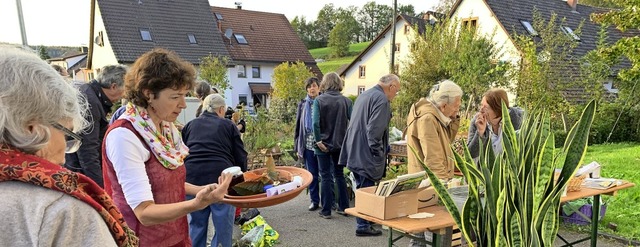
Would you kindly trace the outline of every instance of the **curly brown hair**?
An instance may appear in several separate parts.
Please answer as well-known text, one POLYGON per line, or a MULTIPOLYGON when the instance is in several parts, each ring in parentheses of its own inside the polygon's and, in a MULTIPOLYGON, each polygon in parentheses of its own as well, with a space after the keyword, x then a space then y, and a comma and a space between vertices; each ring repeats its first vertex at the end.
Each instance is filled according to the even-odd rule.
POLYGON ((156 48, 144 54, 137 59, 131 67, 125 77, 125 98, 138 106, 146 108, 149 100, 144 94, 144 90, 150 90, 157 98, 160 91, 168 88, 192 90, 195 87, 196 73, 194 66, 190 63, 180 58, 175 52, 162 48, 156 48))

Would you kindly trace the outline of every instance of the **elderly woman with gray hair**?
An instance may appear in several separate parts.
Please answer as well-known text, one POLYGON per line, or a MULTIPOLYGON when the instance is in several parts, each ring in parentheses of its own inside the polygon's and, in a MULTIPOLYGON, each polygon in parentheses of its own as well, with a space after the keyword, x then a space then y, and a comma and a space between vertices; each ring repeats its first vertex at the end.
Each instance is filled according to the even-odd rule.
POLYGON ((313 104, 312 117, 314 141, 316 143, 315 152, 318 162, 319 174, 321 178, 321 195, 322 209, 319 213, 322 218, 331 218, 331 209, 335 201, 333 190, 334 184, 334 180, 337 186, 338 204, 337 213, 346 216, 344 210, 349 207, 349 199, 347 193, 346 182, 343 171, 346 165, 342 164, 338 164, 340 153, 350 118, 352 109, 352 104, 351 100, 341 94, 344 83, 337 73, 332 72, 325 75, 320 85, 320 90, 324 93, 316 97, 313 104))
POLYGON ((460 120, 458 113, 461 103, 461 99, 463 92, 459 86, 450 80, 445 80, 433 86, 427 98, 422 98, 412 106, 407 118, 407 145, 416 150, 417 155, 409 155, 408 160, 408 173, 415 173, 423 170, 420 161, 424 162, 434 173, 439 179, 449 179, 453 177, 454 167, 454 157, 450 145, 454 140, 459 128, 460 120))
POLYGON ((12 225, 4 228, 0 237, 0 243, 5 246, 138 246, 138 239, 130 228, 125 224, 123 216, 109 196, 93 181, 84 175, 67 170, 62 165, 65 161, 65 153, 75 152, 81 144, 81 138, 75 133, 83 129, 87 124, 83 115, 87 110, 86 101, 80 96, 78 91, 71 86, 51 67, 34 54, 12 48, 0 47, 0 141, 0 222, 12 225))
MULTIPOLYGON (((237 127, 231 120, 224 118, 226 107, 224 98, 218 94, 210 94, 203 101, 203 113, 197 118, 186 124, 182 131, 182 139, 189 149, 190 154, 185 158, 186 174, 186 181, 194 185, 204 185, 216 182, 224 169, 234 166, 240 167, 242 171, 246 171, 247 165, 247 155, 237 127)), ((207 239, 208 222, 210 214, 215 228, 215 234, 211 242, 211 246, 231 247, 232 243, 235 208, 231 205, 220 203, 214 203, 200 210, 190 213, 191 219, 189 223, 190 235, 193 246, 205 246, 207 239)))

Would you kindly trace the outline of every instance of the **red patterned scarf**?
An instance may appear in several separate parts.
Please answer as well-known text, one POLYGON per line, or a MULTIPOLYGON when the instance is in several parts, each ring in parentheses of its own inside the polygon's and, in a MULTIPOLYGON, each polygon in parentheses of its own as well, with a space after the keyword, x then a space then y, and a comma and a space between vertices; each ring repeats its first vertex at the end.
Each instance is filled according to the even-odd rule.
POLYGON ((127 226, 122 215, 106 192, 93 181, 84 175, 72 172, 59 165, 54 164, 37 156, 26 154, 13 148, 11 148, 0 144, 0 181, 18 181, 43 187, 64 193, 74 197, 88 204, 96 210, 101 216, 109 228, 113 237, 119 246, 138 246, 138 239, 135 235, 134 231, 127 226))

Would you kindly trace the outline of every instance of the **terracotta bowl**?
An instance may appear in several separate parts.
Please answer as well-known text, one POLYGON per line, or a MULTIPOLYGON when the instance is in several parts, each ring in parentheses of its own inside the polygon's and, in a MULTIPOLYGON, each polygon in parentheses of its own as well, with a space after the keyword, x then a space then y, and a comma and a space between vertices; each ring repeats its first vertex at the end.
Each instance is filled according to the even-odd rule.
MULTIPOLYGON (((301 168, 286 166, 277 166, 275 171, 279 171, 282 174, 290 173, 290 179, 294 176, 298 176, 302 177, 303 183, 300 187, 288 192, 269 197, 266 196, 266 193, 248 196, 232 196, 226 195, 222 202, 241 208, 258 208, 267 207, 283 203, 292 199, 299 195, 306 188, 307 188, 312 181, 312 175, 306 170, 301 168)), ((247 172, 251 172, 260 174, 265 172, 267 168, 253 170, 247 172)))

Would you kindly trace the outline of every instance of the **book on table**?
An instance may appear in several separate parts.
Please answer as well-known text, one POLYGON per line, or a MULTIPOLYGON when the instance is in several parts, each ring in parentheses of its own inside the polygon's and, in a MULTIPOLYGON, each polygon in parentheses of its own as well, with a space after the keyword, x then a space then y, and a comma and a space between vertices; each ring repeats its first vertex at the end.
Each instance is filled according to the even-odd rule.
POLYGON ((404 191, 415 189, 417 189, 422 181, 422 180, 426 178, 425 175, 426 174, 423 170, 422 172, 415 173, 398 176, 397 178, 380 182, 377 187, 375 193, 380 196, 388 196, 404 191))

